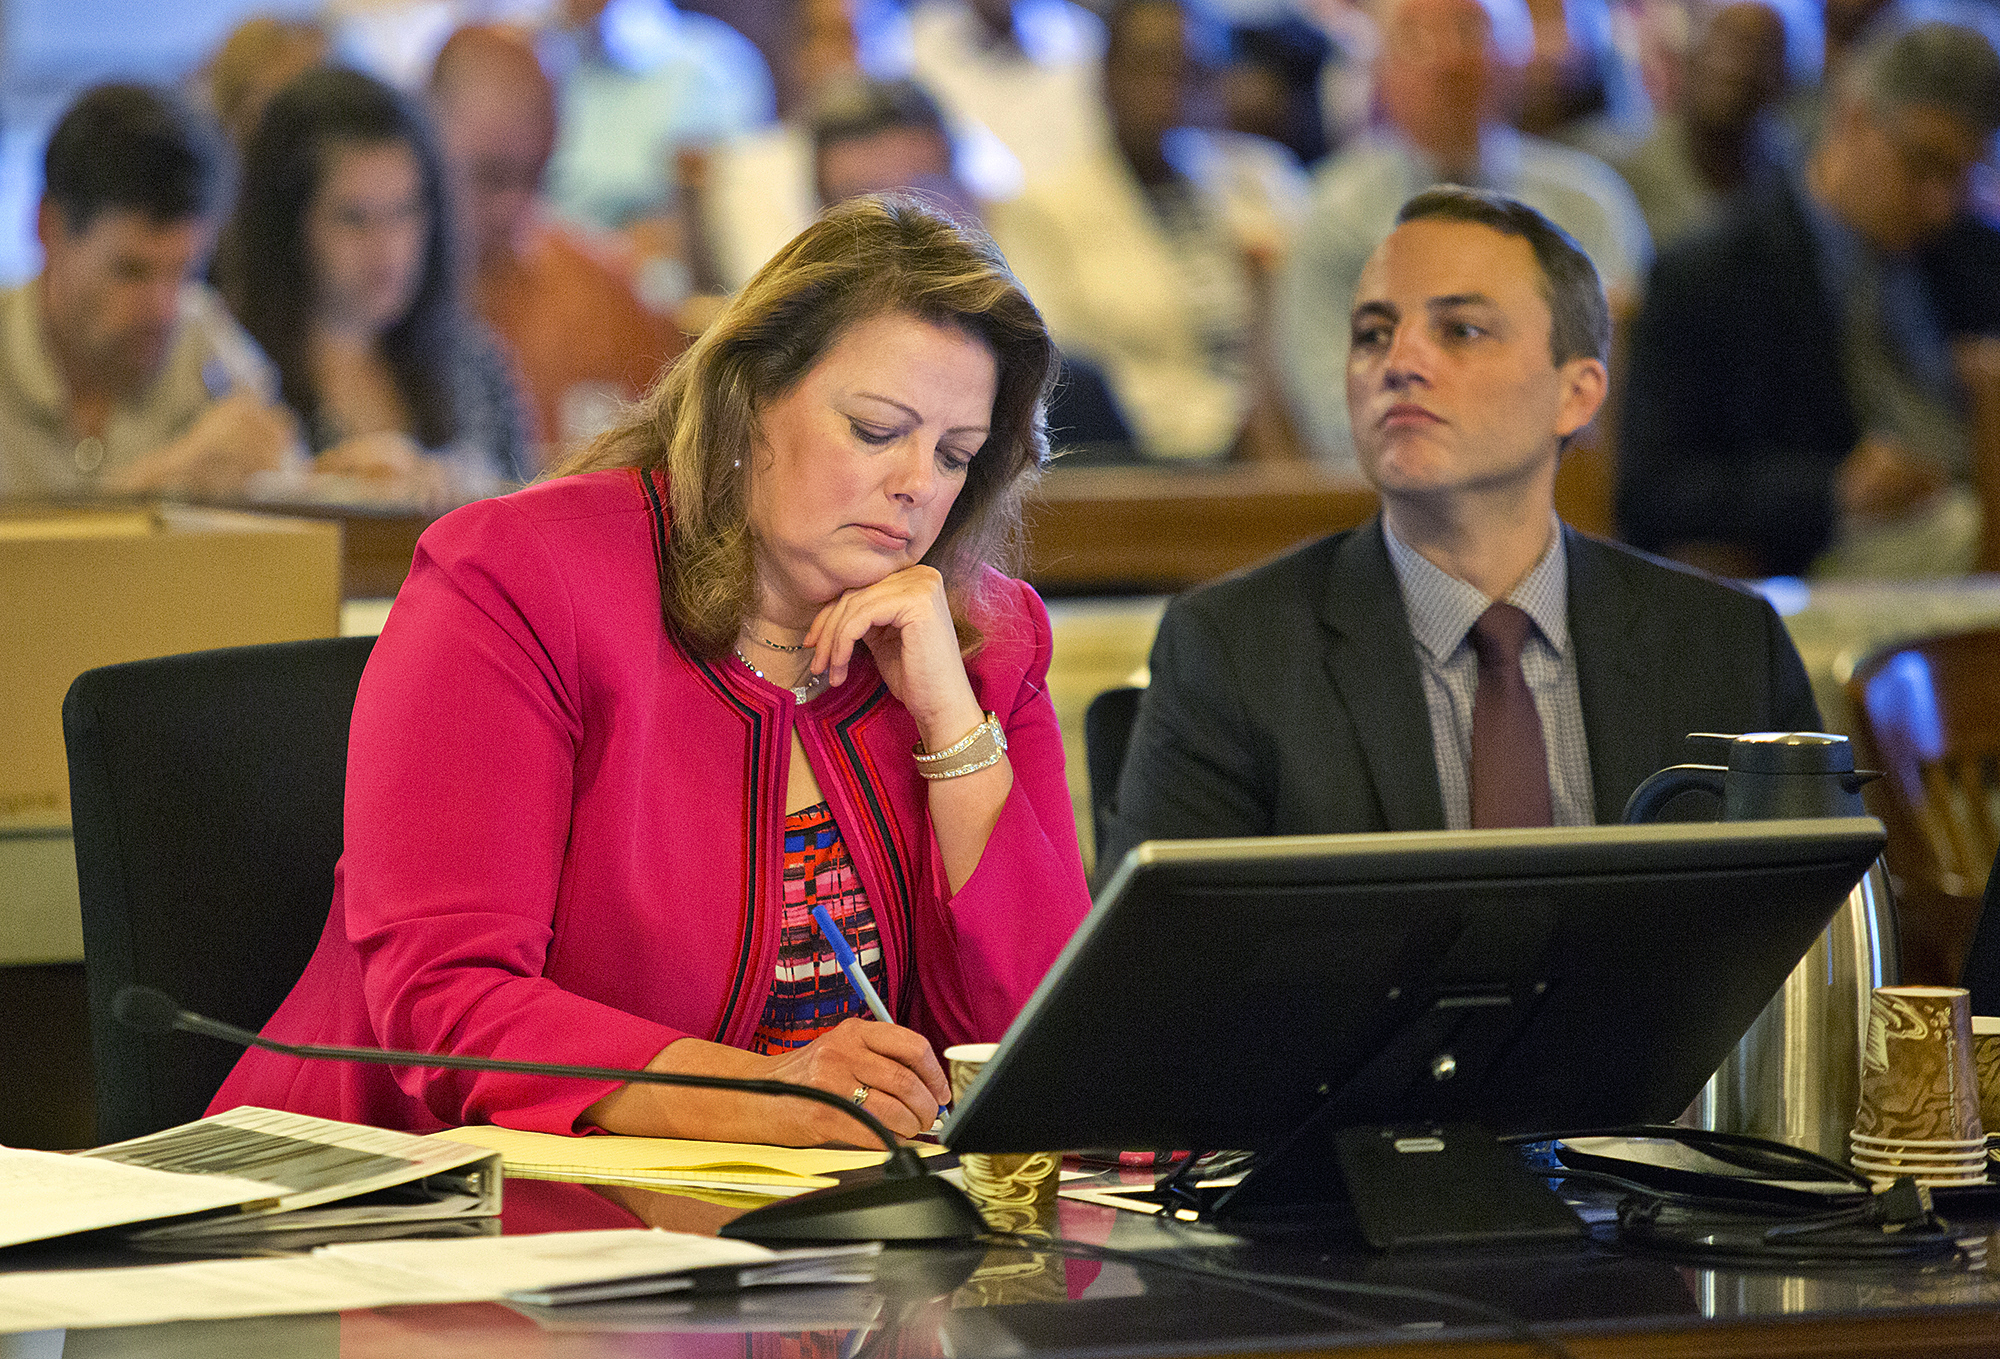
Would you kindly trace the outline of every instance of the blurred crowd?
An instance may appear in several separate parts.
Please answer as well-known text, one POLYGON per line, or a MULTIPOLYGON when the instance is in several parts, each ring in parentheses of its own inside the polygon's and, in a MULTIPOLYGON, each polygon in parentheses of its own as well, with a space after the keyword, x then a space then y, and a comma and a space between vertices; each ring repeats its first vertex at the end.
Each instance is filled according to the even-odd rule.
POLYGON ((2000 209, 1990 159, 2000 115, 2000 10, 1903 0, 1025 0, 741 0, 738 27, 664 0, 333 0, 317 19, 250 18, 182 90, 110 84, 80 94, 51 135, 38 222, 41 274, 0 299, 0 496, 58 498, 112 494, 386 503, 436 510, 534 479, 600 432, 820 208, 861 193, 913 190, 990 230, 1062 345, 1066 373, 1050 416, 1056 443, 1074 463, 1353 462, 1344 379, 1352 286, 1405 199, 1439 181, 1495 188, 1539 208, 1582 244, 1613 296, 1622 349, 1617 506, 1621 534, 1642 546, 1731 573, 1947 574, 1988 565, 1987 501, 2000 505, 2000 209))

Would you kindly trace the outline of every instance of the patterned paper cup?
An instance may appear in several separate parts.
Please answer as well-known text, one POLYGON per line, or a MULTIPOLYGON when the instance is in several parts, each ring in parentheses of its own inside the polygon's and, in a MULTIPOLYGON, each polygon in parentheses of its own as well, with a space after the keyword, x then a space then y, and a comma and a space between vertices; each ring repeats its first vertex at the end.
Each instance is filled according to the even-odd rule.
POLYGON ((1984 1137, 1980 1120, 1978 1087, 1973 1063, 1968 993, 1963 988, 1904 986, 1876 988, 1872 998, 1861 1076, 1861 1094, 1854 1132, 1873 1142, 1911 1148, 1922 1142, 1966 1142, 1984 1137))
MULTIPOLYGON (((961 1153, 960 1165, 964 1186, 990 1228, 997 1232, 1049 1234, 1054 1226, 1061 1156, 1059 1151, 1020 1153, 961 1153)), ((944 1054, 955 1104, 963 1097, 996 1049, 996 1044, 966 1044, 947 1048, 944 1054)))
POLYGON ((2000 1016, 1972 1016, 1971 1021, 1976 1076, 1980 1093, 1980 1112, 1983 1126, 1991 1132, 2000 1132, 2000 1016))
POLYGON ((974 1081, 984 1066, 997 1053, 998 1043, 959 1044, 947 1048, 943 1054, 951 1087, 953 1103, 957 1105, 969 1091, 974 1081))

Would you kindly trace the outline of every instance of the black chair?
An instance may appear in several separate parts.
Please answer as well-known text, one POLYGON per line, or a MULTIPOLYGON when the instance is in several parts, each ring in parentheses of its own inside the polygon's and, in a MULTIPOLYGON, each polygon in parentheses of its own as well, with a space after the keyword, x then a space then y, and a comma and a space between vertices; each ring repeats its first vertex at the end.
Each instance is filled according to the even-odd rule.
POLYGON ((113 998, 129 983, 157 987, 188 1008, 256 1031, 269 1019, 303 970, 326 920, 342 838, 342 809, 348 730, 357 685, 374 640, 364 636, 234 648, 108 666, 83 673, 72 685, 63 704, 94 1055, 99 1141, 122 1140, 200 1117, 237 1058, 237 1051, 213 1039, 180 1034, 145 1035, 121 1026, 112 1015, 113 998))
MULTIPOLYGON (((1118 687, 1100 692, 1089 702, 1084 719, 1084 739, 1094 847, 1104 845, 1116 803, 1117 790, 1143 690, 1137 687, 1118 687)), ((1098 861, 1094 875, 1100 880, 1115 866, 1098 861)))

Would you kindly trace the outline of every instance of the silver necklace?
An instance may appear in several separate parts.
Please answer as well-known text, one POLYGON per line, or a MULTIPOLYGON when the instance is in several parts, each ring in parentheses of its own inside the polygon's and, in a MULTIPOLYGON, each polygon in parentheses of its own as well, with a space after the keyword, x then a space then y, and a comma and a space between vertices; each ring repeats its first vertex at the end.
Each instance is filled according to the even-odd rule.
MULTIPOLYGON (((798 702, 804 703, 816 696, 826 682, 826 675, 809 671, 803 681, 797 685, 787 686, 798 702)), ((742 664, 756 677, 769 683, 777 684, 743 654, 741 648, 735 648, 734 653, 742 664)))

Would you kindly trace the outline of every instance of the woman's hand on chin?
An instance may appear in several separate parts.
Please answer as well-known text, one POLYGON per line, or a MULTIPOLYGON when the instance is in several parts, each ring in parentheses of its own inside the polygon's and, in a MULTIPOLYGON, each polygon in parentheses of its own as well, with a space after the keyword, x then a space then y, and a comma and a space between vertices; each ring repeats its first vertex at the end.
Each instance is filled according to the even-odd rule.
POLYGON ((856 643, 864 643, 891 693, 914 718, 928 748, 941 748, 969 732, 983 717, 966 673, 941 574, 928 565, 918 564, 901 569, 870 586, 847 591, 820 611, 803 640, 814 648, 811 670, 826 673, 834 686, 845 682, 856 643))
MULTIPOLYGON (((931 1129, 949 1096, 949 1082, 927 1039, 911 1029, 853 1017, 800 1049, 765 1055, 689 1037, 667 1046, 648 1065, 647 1070, 787 1081, 817 1088, 846 1100, 866 1086, 865 1110, 903 1138, 931 1129)), ((802 1146, 836 1143, 871 1148, 877 1143, 863 1123, 815 1100, 670 1086, 628 1084, 618 1088, 586 1110, 584 1121, 614 1133, 802 1146)))

